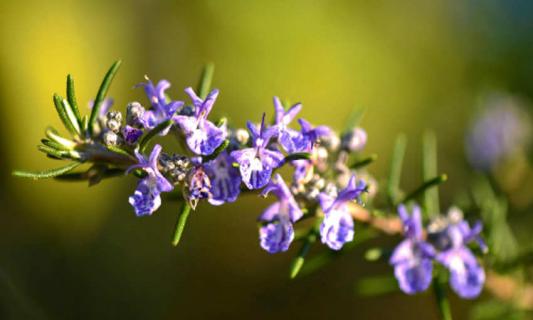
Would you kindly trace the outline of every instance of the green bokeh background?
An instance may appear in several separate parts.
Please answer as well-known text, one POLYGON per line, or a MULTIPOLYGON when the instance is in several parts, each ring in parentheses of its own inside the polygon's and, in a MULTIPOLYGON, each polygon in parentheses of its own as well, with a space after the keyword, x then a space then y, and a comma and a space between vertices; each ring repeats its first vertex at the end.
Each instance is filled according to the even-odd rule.
MULTIPOLYGON (((119 57, 124 63, 111 89, 117 108, 123 111, 128 101, 143 99, 141 90, 131 88, 146 75, 153 79, 166 78, 172 82, 171 97, 184 99, 183 87, 196 84, 202 65, 208 60, 216 63, 214 86, 222 90, 212 116, 228 116, 233 123, 242 126, 247 119, 258 120, 263 110, 272 113, 272 95, 304 103, 303 117, 341 129, 353 108, 368 108, 362 124, 370 136, 367 151, 381 156, 371 171, 379 178, 386 173, 394 138, 400 132, 405 132, 409 139, 403 184, 408 189, 420 182, 420 135, 427 129, 434 129, 439 139, 439 166, 451 179, 441 189, 442 206, 449 206, 454 190, 462 186, 470 173, 464 159, 463 137, 480 95, 493 90, 503 90, 530 100, 533 95, 533 3, 526 1, 212 1, 0 1, 0 145, 1 149, 0 292, 0 319, 125 319, 230 318, 259 319, 357 317, 361 319, 403 318, 433 319, 437 316, 430 293, 412 297, 397 293, 378 298, 362 298, 354 294, 354 284, 360 277, 393 272, 386 264, 370 265, 362 260, 363 249, 354 250, 313 275, 288 282, 288 267, 295 250, 272 256, 259 249, 255 219, 268 202, 248 195, 237 203, 214 208, 203 204, 191 216, 180 247, 169 246, 178 206, 167 202, 152 218, 136 218, 126 200, 134 187, 133 177, 110 180, 90 189, 84 184, 21 180, 10 177, 13 168, 40 169, 59 165, 35 150, 46 125, 61 127, 51 100, 52 92, 64 92, 66 73, 74 74, 79 101, 92 99, 108 66, 119 57)), ((472 303, 452 298, 456 319, 467 318, 472 303)))

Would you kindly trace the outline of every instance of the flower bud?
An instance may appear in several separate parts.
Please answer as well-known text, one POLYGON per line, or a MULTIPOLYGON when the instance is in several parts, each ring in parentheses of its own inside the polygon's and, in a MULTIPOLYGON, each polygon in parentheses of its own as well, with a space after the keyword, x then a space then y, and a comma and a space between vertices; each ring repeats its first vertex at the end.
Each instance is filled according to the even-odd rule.
POLYGON ((117 133, 120 131, 122 120, 122 115, 120 112, 116 111, 111 111, 107 113, 106 118, 106 127, 110 130, 115 133, 117 133))
POLYGON ((119 137, 115 132, 111 131, 106 131, 103 135, 103 141, 105 145, 112 146, 117 146, 119 143, 119 137))
POLYGON ((145 111, 144 107, 138 102, 132 102, 127 105, 126 121, 127 123, 128 124, 132 126, 140 125, 145 111))
POLYGON ((342 149, 352 152, 357 152, 362 150, 365 146, 367 142, 367 136, 366 131, 359 127, 355 127, 350 131, 344 134, 342 138, 342 149))

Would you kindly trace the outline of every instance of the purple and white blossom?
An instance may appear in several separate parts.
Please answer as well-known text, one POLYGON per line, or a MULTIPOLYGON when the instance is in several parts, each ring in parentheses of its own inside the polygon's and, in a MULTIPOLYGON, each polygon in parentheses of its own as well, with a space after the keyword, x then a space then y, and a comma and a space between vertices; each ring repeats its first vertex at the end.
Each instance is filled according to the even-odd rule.
POLYGON ((193 89, 189 87, 185 91, 190 97, 194 106, 194 114, 189 116, 185 115, 179 115, 175 116, 175 121, 185 135, 186 142, 190 150, 196 154, 201 155, 209 155, 213 153, 217 147, 221 145, 227 135, 227 131, 225 127, 218 127, 210 121, 207 118, 217 98, 219 91, 215 89, 209 93, 205 99, 202 99, 197 96, 193 89))
POLYGON ((240 194, 240 187, 242 180, 239 170, 233 166, 234 158, 225 151, 218 155, 215 159, 208 162, 205 167, 208 175, 211 181, 211 196, 208 201, 213 205, 220 205, 226 202, 234 202, 240 194))
POLYGON ((283 105, 278 97, 273 97, 275 112, 275 123, 274 125, 277 130, 276 135, 279 143, 283 148, 286 152, 291 153, 296 152, 298 147, 295 142, 299 140, 301 135, 299 132, 293 129, 289 128, 289 124, 291 123, 302 108, 302 106, 300 103, 296 104, 291 107, 286 111, 283 105))
POLYGON ((435 256, 435 251, 432 245, 423 240, 423 231, 421 217, 421 208, 415 205, 412 210, 412 214, 410 216, 405 206, 402 205, 398 207, 398 212, 403 225, 405 239, 395 249, 390 259, 390 264, 394 266, 394 270, 395 276, 398 281, 400 288, 405 294, 413 294, 424 291, 431 285, 433 265, 432 260, 435 256))
POLYGON ((191 169, 189 173, 187 181, 187 199, 194 210, 199 200, 203 199, 207 199, 211 198, 211 181, 207 173, 204 165, 200 164, 191 169))
POLYGON ((277 150, 268 148, 269 141, 276 133, 277 128, 273 127, 265 128, 265 115, 264 113, 261 124, 258 129, 253 123, 248 122, 247 126, 250 132, 251 136, 252 147, 234 151, 231 154, 238 164, 242 179, 246 186, 250 189, 258 189, 264 187, 270 180, 273 170, 279 166, 282 162, 284 157, 282 153, 277 150))
MULTIPOLYGON (((142 86, 153 108, 144 112, 142 122, 143 126, 147 129, 152 129, 163 122, 172 119, 175 115, 176 111, 185 104, 181 101, 173 101, 166 98, 165 91, 170 87, 170 83, 166 80, 161 80, 154 86, 153 82, 146 77, 147 81, 139 84, 136 86, 142 86)), ((162 137, 167 134, 170 128, 170 127, 160 133, 162 137)))
POLYGON ((358 183, 354 174, 349 181, 347 186, 335 197, 327 193, 320 193, 319 198, 320 205, 325 215, 324 219, 320 227, 321 241, 333 250, 340 250, 345 243, 353 240, 354 234, 354 225, 348 204, 359 197, 366 189, 366 184, 361 179, 358 183))
MULTIPOLYGON (((438 242, 441 244, 446 244, 436 256, 436 260, 447 268, 450 272, 450 284, 452 288, 457 294, 463 298, 470 299, 477 297, 481 292, 485 281, 485 273, 483 269, 472 252, 467 246, 470 241, 476 241, 482 250, 486 251, 487 247, 479 235, 482 230, 482 225, 478 221, 472 229, 466 221, 462 220, 462 212, 457 220, 452 219, 445 229, 439 232, 439 236, 446 239, 438 242)), ((458 212, 457 208, 451 208, 448 217, 454 217, 453 211, 458 212)))
POLYGON ((158 159, 162 149, 160 145, 155 145, 148 159, 141 154, 136 152, 138 163, 128 168, 127 172, 136 169, 142 169, 148 175, 139 182, 136 190, 133 195, 129 198, 129 203, 133 206, 137 216, 150 215, 156 210, 158 209, 161 203, 160 194, 162 192, 170 192, 173 188, 172 184, 161 174, 158 168, 158 159))
POLYGON ((268 207, 259 218, 259 221, 267 223, 259 229, 260 240, 260 244, 262 248, 270 253, 276 253, 286 251, 289 247, 294 238, 294 234, 293 223, 300 219, 303 214, 292 194, 280 175, 276 174, 268 185, 264 189, 261 194, 265 196, 272 192, 279 200, 268 207))

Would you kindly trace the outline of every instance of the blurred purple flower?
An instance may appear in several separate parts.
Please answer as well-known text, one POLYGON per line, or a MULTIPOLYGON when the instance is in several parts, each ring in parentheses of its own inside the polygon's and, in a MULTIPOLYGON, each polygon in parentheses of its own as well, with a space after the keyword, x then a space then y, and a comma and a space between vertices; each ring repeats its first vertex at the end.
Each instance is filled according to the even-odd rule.
POLYGON ((472 229, 467 222, 463 220, 461 215, 461 219, 456 221, 451 221, 443 231, 439 232, 439 236, 445 238, 445 240, 441 240, 437 243, 446 244, 445 247, 437 248, 441 250, 436 257, 437 261, 444 265, 450 272, 450 285, 457 294, 463 298, 471 299, 477 297, 480 293, 483 287, 485 279, 485 272, 467 245, 470 241, 476 241, 482 250, 486 252, 487 248, 480 236, 482 229, 482 225, 479 221, 472 229))
POLYGON ((190 116, 182 115, 175 116, 175 121, 184 133, 188 147, 195 153, 201 155, 209 155, 213 153, 218 146, 220 146, 226 137, 227 132, 225 127, 220 128, 207 119, 207 117, 211 110, 217 98, 219 91, 215 89, 209 93, 207 97, 203 100, 197 96, 193 89, 189 87, 185 91, 190 97, 194 105, 194 114, 190 116))
POLYGON ((300 219, 303 214, 290 191, 280 175, 276 174, 268 185, 264 189, 261 194, 265 196, 272 192, 279 200, 268 207, 259 218, 259 220, 267 223, 259 229, 261 247, 270 253, 274 253, 287 251, 294 237, 294 231, 292 223, 300 219))
POLYGON ((272 171, 280 165, 284 158, 282 153, 276 150, 272 150, 267 148, 270 140, 276 132, 276 127, 265 128, 265 114, 263 114, 262 121, 259 129, 251 122, 246 123, 251 134, 252 147, 234 151, 231 154, 238 164, 242 179, 246 186, 250 189, 258 189, 264 187, 269 181, 271 177, 272 171))
POLYGON ((319 198, 320 204, 325 216, 320 228, 321 241, 333 250, 340 250, 345 243, 353 240, 354 232, 354 226, 352 217, 349 211, 348 203, 359 197, 366 190, 366 184, 361 180, 357 183, 354 175, 350 179, 346 188, 340 191, 336 198, 326 193, 320 193, 319 198))
POLYGON ((396 247, 390 259, 390 264, 394 266, 395 272, 395 276, 399 283, 400 289, 407 294, 413 294, 424 291, 429 287, 432 277, 432 260, 436 254, 433 246, 423 240, 423 234, 421 218, 421 209, 417 206, 413 206, 412 215, 409 215, 404 205, 398 206, 398 212, 403 223, 405 239, 396 247))
POLYGON ((365 130, 359 127, 355 127, 350 131, 346 133, 342 136, 341 142, 343 149, 344 149, 350 152, 357 152, 363 150, 366 145, 367 141, 367 134, 365 130))
POLYGON ((488 105, 473 124, 466 138, 466 151, 468 159, 472 166, 481 170, 487 170, 499 164, 504 160, 523 148, 527 148, 531 137, 531 125, 528 114, 523 111, 512 98, 497 95, 490 98, 488 105))

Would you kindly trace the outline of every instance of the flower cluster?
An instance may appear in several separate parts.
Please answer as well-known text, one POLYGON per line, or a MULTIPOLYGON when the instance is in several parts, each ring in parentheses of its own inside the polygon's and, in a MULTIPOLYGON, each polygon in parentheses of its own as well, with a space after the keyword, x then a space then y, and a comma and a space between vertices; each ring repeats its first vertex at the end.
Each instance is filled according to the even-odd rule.
MULTIPOLYGON (((307 218, 316 220, 305 237, 297 237, 303 242, 301 254, 308 252, 308 245, 318 239, 331 250, 340 250, 355 237, 354 222, 356 218, 373 227, 372 220, 382 214, 372 207, 377 191, 377 181, 363 168, 376 157, 360 157, 368 139, 366 131, 355 125, 340 134, 325 125, 316 126, 299 116, 303 104, 288 105, 275 96, 273 121, 269 122, 265 112, 257 122, 248 121, 245 128, 234 128, 223 119, 214 122, 209 117, 219 95, 217 88, 209 92, 209 80, 204 76, 197 92, 189 87, 184 90, 187 97, 184 101, 172 99, 168 93, 171 84, 166 79, 155 83, 148 79, 135 87, 144 89, 148 103, 131 102, 127 105, 125 118, 120 112, 110 109, 114 101, 105 98, 108 86, 119 65, 118 60, 106 75, 94 102, 90 103, 90 116, 81 116, 76 103, 72 77, 67 77, 67 99, 54 95, 56 109, 71 138, 62 137, 55 129, 48 129, 39 149, 52 158, 74 161, 65 167, 36 174, 18 171, 16 175, 35 178, 50 177, 87 179, 92 186, 104 178, 124 173, 133 175, 139 179, 129 201, 136 216, 150 216, 161 206, 164 194, 173 192, 184 203, 172 244, 177 244, 190 211, 203 201, 216 206, 236 201, 241 194, 255 192, 264 197, 272 196, 276 198, 258 218, 260 247, 271 254, 287 251, 296 237, 298 223, 307 218), (154 138, 168 135, 177 138, 179 145, 174 152, 165 152, 160 144, 151 145, 154 138), (73 169, 87 163, 92 166, 84 172, 70 173, 73 169), (288 178, 281 175, 282 166, 292 171, 288 178), (365 220, 356 214, 363 210, 368 216, 365 220)), ((484 251, 488 249, 480 237, 481 222, 470 227, 457 207, 450 209, 447 216, 434 219, 423 229, 420 207, 414 205, 411 216, 403 205, 398 208, 405 238, 396 248, 390 259, 400 287, 405 293, 412 294, 426 290, 432 282, 435 262, 449 270, 451 287, 463 298, 478 297, 485 280, 484 270, 468 246, 473 241, 484 251)), ((396 205, 394 179, 389 179, 387 210, 396 205)), ((494 123, 491 119, 475 130, 474 143, 494 123)), ((432 179, 403 200, 410 201, 438 180, 432 179)), ((508 132, 517 119, 508 120, 499 132, 508 132)), ((294 265, 296 275, 302 265, 303 256, 294 265)), ((489 148, 489 157, 501 153, 489 148)))
POLYGON ((406 239, 397 246, 390 259, 390 263, 394 266, 395 275, 402 291, 408 294, 413 294, 424 291, 430 286, 432 278, 433 261, 440 263, 450 271, 450 284, 454 291, 463 298, 475 298, 480 294, 485 280, 485 273, 472 252, 467 245, 474 240, 482 250, 486 252, 487 248, 480 236, 482 225, 478 222, 472 228, 463 218, 463 214, 458 208, 452 207, 446 217, 440 217, 431 222, 425 231, 422 226, 421 208, 414 205, 411 216, 404 205, 398 207, 398 212, 403 225, 406 239))
POLYGON ((128 145, 133 147, 137 162, 128 168, 127 172, 136 172, 141 178, 135 191, 129 200, 138 216, 150 215, 161 206, 161 194, 181 186, 186 201, 194 208, 200 200, 206 200, 213 206, 236 200, 243 190, 263 190, 259 193, 264 196, 272 194, 279 200, 266 209, 259 219, 262 224, 259 231, 261 247, 271 253, 286 251, 294 238, 294 224, 303 217, 305 211, 321 209, 324 216, 320 231, 322 242, 334 250, 340 250, 344 243, 351 241, 354 235, 354 223, 349 211, 349 203, 360 198, 367 189, 366 182, 355 179, 355 172, 346 166, 349 153, 361 151, 366 143, 366 132, 357 127, 339 137, 327 126, 313 126, 303 118, 297 120, 301 130, 292 129, 291 125, 302 108, 302 104, 295 104, 286 110, 278 97, 274 97, 274 109, 275 115, 273 123, 266 123, 264 113, 260 123, 247 122, 247 130, 228 128, 225 121, 218 125, 207 119, 220 92, 215 89, 202 98, 191 88, 184 89, 192 103, 172 100, 165 91, 171 86, 165 79, 155 84, 148 79, 137 86, 144 88, 150 105, 147 109, 138 102, 128 103, 125 126, 119 111, 109 111, 110 104, 106 103, 99 117, 101 142, 106 145, 128 145), (184 141, 185 148, 181 154, 163 154, 161 145, 156 145, 148 156, 141 153, 140 138, 159 127, 158 135, 163 136, 173 132, 184 141), (293 181, 288 185, 279 174, 274 172, 285 164, 294 167, 293 181), (349 176, 348 180, 325 178, 336 177, 336 173, 343 177, 349 176))

